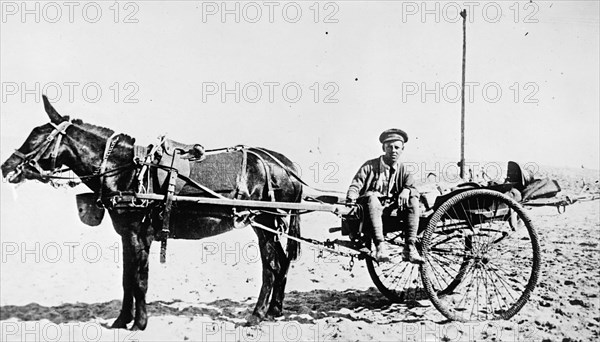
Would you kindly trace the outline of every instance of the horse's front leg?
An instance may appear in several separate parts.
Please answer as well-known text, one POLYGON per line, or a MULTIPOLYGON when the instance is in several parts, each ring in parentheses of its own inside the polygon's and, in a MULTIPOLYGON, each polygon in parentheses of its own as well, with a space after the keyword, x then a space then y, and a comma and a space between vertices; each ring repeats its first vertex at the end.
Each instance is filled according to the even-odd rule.
POLYGON ((115 228, 122 238, 123 250, 123 263, 124 267, 123 276, 123 281, 124 295, 121 313, 113 325, 115 328, 124 328, 133 318, 134 322, 132 330, 144 330, 147 324, 146 294, 148 286, 148 256, 151 243, 153 239, 153 232, 152 227, 148 224, 143 223, 143 215, 137 215, 129 213, 125 213, 111 212, 111 217, 115 228), (135 299, 135 313, 133 313, 133 299, 135 299))
POLYGON ((134 324, 131 330, 145 330, 148 320, 146 304, 146 295, 148 287, 149 261, 148 257, 152 239, 145 239, 142 235, 134 234, 131 239, 134 241, 135 261, 134 280, 133 293, 135 300, 135 313, 134 324))
POLYGON ((127 324, 132 321, 134 316, 133 305, 133 291, 135 279, 134 277, 135 267, 134 247, 130 242, 131 240, 127 233, 126 235, 122 236, 122 243, 123 251, 122 255, 123 259, 123 275, 122 280, 123 292, 123 298, 122 307, 119 316, 112 325, 113 328, 127 329, 127 324))

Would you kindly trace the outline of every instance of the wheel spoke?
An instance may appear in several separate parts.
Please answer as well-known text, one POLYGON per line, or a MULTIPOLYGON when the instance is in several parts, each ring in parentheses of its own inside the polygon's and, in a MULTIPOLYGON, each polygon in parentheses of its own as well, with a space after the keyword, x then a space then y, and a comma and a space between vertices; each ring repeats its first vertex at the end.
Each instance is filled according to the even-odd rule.
MULTIPOLYGON (((504 302, 504 306, 508 308, 508 303, 502 297, 496 286, 496 284, 491 277, 491 276, 487 270, 488 269, 485 269, 486 277, 489 279, 492 286, 497 299, 498 305, 501 309, 502 306, 500 302, 501 298, 504 302)), ((495 315, 495 311, 493 308, 493 303, 490 299, 491 313, 495 315)))

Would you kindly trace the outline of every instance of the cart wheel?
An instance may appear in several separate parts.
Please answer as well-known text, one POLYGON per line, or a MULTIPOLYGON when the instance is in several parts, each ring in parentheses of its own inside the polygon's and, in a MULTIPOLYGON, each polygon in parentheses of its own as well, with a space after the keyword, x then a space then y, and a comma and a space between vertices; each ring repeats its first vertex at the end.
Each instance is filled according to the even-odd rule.
POLYGON ((423 238, 422 254, 426 261, 421 269, 421 275, 425 290, 435 307, 447 318, 458 321, 473 321, 495 319, 508 319, 516 314, 527 301, 537 281, 540 267, 540 256, 537 234, 529 218, 518 202, 499 192, 485 189, 477 189, 462 192, 452 197, 440 205, 431 217, 423 238), (522 224, 514 225, 516 215, 522 224))
POLYGON ((423 285, 419 276, 419 266, 408 262, 403 261, 403 255, 404 239, 398 232, 386 234, 385 240, 388 242, 390 261, 384 262, 377 262, 370 258, 365 259, 370 276, 379 291, 390 300, 397 303, 411 301, 426 299, 427 295, 424 290, 423 285))

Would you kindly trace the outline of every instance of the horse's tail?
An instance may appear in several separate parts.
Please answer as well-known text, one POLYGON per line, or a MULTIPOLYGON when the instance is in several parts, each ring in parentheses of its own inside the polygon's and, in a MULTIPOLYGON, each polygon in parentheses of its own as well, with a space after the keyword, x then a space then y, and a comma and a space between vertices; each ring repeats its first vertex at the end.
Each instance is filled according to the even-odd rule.
MULTIPOLYGON (((288 232, 289 235, 295 237, 301 237, 300 227, 301 216, 298 214, 298 210, 292 210, 291 215, 290 222, 288 232)), ((300 253, 301 245, 298 241, 292 239, 288 239, 287 246, 286 248, 289 260, 296 260, 300 253)))
MULTIPOLYGON (((301 234, 300 224, 301 222, 301 217, 298 210, 292 210, 290 213, 290 219, 288 233, 291 236, 300 238, 301 234)), ((288 239, 286 250, 288 255, 288 260, 295 260, 300 254, 301 247, 301 243, 292 239, 288 239)), ((303 189, 301 184, 299 184, 299 189, 298 194, 296 200, 299 203, 302 199, 302 195, 303 189)))

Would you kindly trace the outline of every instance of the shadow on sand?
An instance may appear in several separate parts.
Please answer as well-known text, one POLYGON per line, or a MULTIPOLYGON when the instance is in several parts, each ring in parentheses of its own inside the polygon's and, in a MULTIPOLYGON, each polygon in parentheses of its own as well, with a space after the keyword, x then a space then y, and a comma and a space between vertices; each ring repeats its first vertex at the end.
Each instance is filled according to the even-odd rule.
MULTIPOLYGON (((339 317, 357 321, 362 320, 370 323, 372 320, 360 314, 369 311, 380 312, 384 315, 394 315, 401 319, 395 321, 413 322, 420 319, 416 314, 407 312, 413 305, 392 304, 373 287, 365 291, 353 290, 340 291, 332 290, 314 290, 307 292, 292 291, 286 294, 284 305, 284 313, 283 320, 308 321, 329 317, 339 317)), ((33 303, 21 306, 15 306, 9 305, 0 307, 0 320, 14 318, 24 321, 35 321, 46 319, 56 324, 71 322, 84 322, 94 319, 112 320, 118 316, 122 301, 114 300, 109 302, 99 303, 70 303, 49 307, 33 303)), ((165 316, 169 315, 190 317, 199 316, 208 316, 215 320, 236 320, 243 319, 253 311, 256 298, 250 298, 246 301, 239 302, 226 299, 222 299, 207 303, 187 303, 177 300, 171 302, 159 301, 148 303, 148 311, 151 316, 165 316)))

